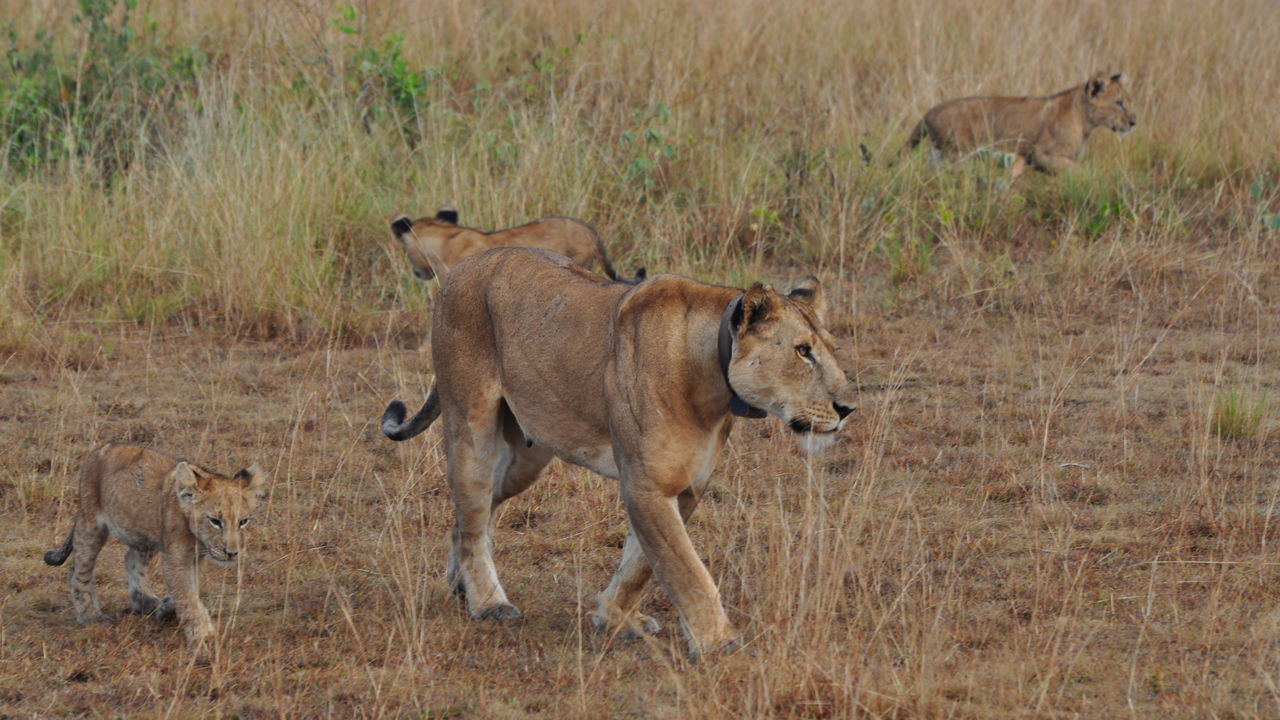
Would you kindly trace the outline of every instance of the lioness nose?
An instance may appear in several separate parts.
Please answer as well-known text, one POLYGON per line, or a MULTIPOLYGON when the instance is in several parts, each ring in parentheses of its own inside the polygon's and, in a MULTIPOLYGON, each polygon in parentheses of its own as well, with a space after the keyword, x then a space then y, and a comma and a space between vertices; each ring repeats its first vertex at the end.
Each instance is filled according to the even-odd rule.
POLYGON ((228 559, 232 559, 236 557, 240 552, 228 549, 226 551, 226 555, 228 559))
POLYGON ((834 402, 833 405, 834 409, 842 420, 854 411, 855 407, 844 405, 838 402, 834 402))

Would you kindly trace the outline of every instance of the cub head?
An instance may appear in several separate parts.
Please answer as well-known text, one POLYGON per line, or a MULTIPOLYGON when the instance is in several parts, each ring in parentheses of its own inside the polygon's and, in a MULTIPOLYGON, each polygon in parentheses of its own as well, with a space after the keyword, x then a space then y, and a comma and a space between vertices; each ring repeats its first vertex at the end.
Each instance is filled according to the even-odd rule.
POLYGON ((199 542, 201 554, 206 555, 219 565, 229 566, 237 563, 243 551, 243 531, 250 521, 254 510, 265 496, 267 476, 256 464, 241 470, 231 477, 226 477, 180 461, 173 471, 175 491, 188 526, 199 542))
POLYGON ((404 215, 400 215, 392 221, 391 227, 394 237, 404 245, 415 276, 424 281, 434 278, 437 273, 435 268, 442 265, 440 249, 445 239, 455 234, 458 228, 458 214, 456 210, 446 207, 439 210, 435 217, 424 218, 414 221, 404 215))
POLYGON ((1130 107, 1130 99, 1123 85, 1124 73, 1109 74, 1101 73, 1088 80, 1084 87, 1087 117, 1091 125, 1107 127, 1122 137, 1132 131, 1137 124, 1136 117, 1130 107))
POLYGON ((729 319, 734 335, 734 348, 727 372, 731 389, 747 403, 781 419, 798 435, 806 451, 813 452, 829 446, 854 409, 852 389, 834 354, 834 337, 824 328, 825 302, 817 278, 809 277, 785 295, 758 283, 745 293, 729 319))

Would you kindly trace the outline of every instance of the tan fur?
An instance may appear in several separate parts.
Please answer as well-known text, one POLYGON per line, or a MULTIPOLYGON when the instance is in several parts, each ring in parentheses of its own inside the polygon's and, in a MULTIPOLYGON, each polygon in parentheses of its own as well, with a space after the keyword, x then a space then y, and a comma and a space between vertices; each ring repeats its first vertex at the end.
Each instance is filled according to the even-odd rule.
POLYGON ((421 279, 428 280, 437 275, 442 275, 464 258, 492 248, 517 246, 543 248, 561 253, 585 268, 601 267, 606 277, 616 280, 617 275, 605 252, 604 247, 596 231, 584 222, 568 217, 554 217, 537 220, 517 227, 497 231, 485 232, 457 225, 457 212, 446 208, 433 217, 419 219, 409 224, 407 216, 401 215, 391 222, 393 234, 403 243, 415 275, 421 279))
POLYGON ((255 464, 230 478, 139 446, 107 444, 87 453, 82 469, 76 521, 62 548, 45 553, 45 563, 58 566, 73 554, 70 576, 71 597, 80 623, 111 620, 103 610, 94 585, 94 570, 98 554, 108 537, 114 537, 129 547, 125 562, 133 612, 166 616, 176 611, 189 642, 198 643, 212 634, 214 625, 198 594, 198 563, 206 555, 219 565, 234 566, 243 554, 242 530, 265 493, 267 477, 255 464), (162 601, 149 591, 145 576, 148 563, 158 552, 169 596, 162 601))
POLYGON ((849 383, 834 357, 833 339, 823 327, 823 300, 817 280, 810 278, 786 296, 759 284, 745 292, 664 274, 634 286, 607 282, 552 253, 528 249, 501 249, 467 259, 443 277, 433 324, 432 352, 437 381, 421 411, 406 422, 403 403, 392 403, 383 419, 383 432, 397 441, 419 434, 442 414, 448 479, 457 514, 447 573, 449 582, 464 592, 472 617, 499 619, 520 617, 499 583, 492 559, 494 509, 529 486, 554 456, 618 480, 631 527, 620 566, 591 616, 597 629, 637 633, 655 633, 658 624, 637 611, 641 590, 652 572, 676 606, 692 653, 720 648, 736 638, 713 581, 688 538, 685 523, 705 489, 733 423, 730 407, 734 392, 751 405, 783 419, 804 438, 832 439, 852 409, 849 383), (728 369, 722 371, 719 344, 723 335, 728 369), (740 297, 739 312, 729 312, 740 297))
POLYGON ((909 140, 908 147, 913 148, 926 137, 951 158, 984 146, 1017 154, 1013 175, 1018 176, 1027 163, 1044 172, 1056 173, 1072 167, 1082 155, 1086 140, 1095 128, 1105 127, 1123 136, 1136 126, 1136 118, 1129 107, 1129 98, 1123 86, 1123 72, 1108 76, 1103 72, 1083 84, 1046 97, 968 97, 945 102, 929 110, 909 140))

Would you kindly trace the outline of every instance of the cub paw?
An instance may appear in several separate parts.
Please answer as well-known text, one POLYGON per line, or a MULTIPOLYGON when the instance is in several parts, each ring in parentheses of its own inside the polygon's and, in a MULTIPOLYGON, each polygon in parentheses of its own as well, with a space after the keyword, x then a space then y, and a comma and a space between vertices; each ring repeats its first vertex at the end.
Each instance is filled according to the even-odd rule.
POLYGON ((137 614, 150 615, 154 613, 161 606, 161 601, 157 598, 148 594, 140 592, 132 592, 130 595, 130 603, 132 611, 137 614))
POLYGON ((523 616, 522 612, 515 606, 508 603, 500 603, 483 609, 474 615, 475 619, 484 620, 503 621, 519 619, 523 616))

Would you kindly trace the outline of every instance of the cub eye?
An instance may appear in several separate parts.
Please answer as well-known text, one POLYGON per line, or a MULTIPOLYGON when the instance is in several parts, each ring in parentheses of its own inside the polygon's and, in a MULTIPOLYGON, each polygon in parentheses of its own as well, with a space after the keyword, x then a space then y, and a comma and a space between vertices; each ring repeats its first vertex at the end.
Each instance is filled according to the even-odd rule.
POLYGON ((812 360, 812 349, 810 345, 806 344, 798 344, 795 348, 797 354, 802 358, 808 360, 812 360))
POLYGON ((216 528, 222 528, 223 524, 221 520, 217 518, 212 517, 208 517, 209 523, 216 528))
POLYGON ((242 528, 246 526, 249 522, 251 518, 244 518, 239 521, 238 525, 242 528))

